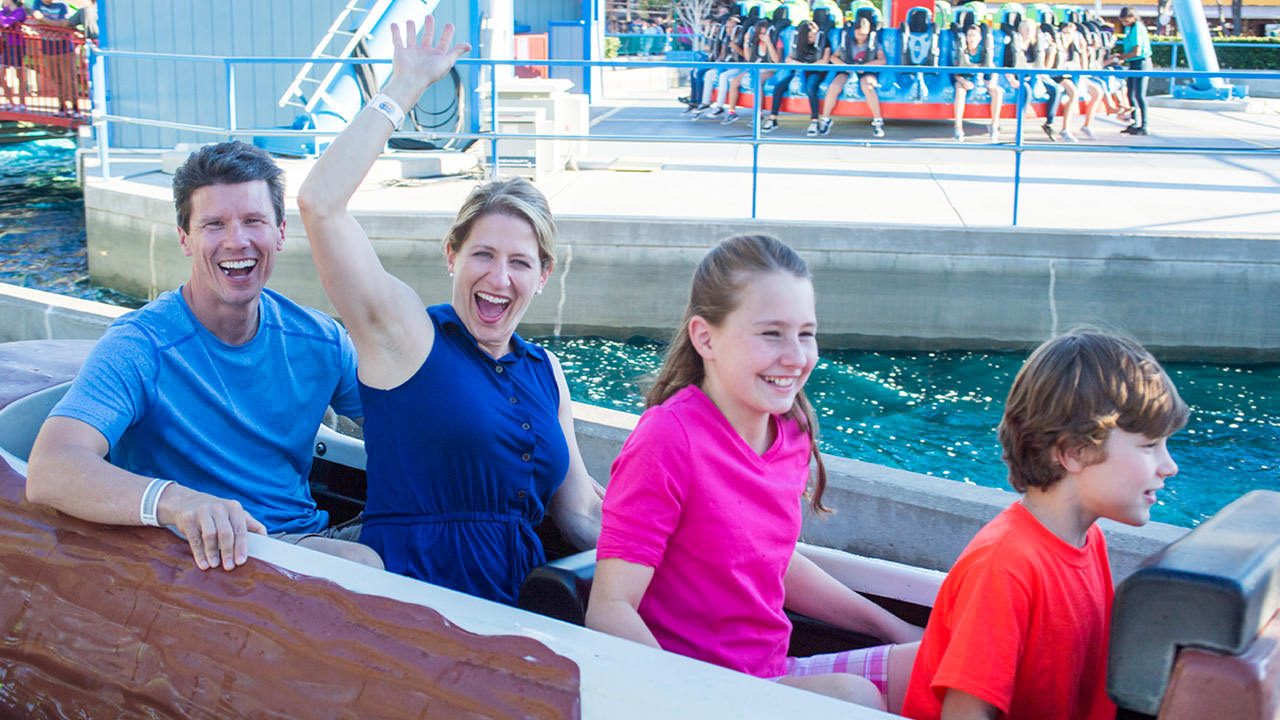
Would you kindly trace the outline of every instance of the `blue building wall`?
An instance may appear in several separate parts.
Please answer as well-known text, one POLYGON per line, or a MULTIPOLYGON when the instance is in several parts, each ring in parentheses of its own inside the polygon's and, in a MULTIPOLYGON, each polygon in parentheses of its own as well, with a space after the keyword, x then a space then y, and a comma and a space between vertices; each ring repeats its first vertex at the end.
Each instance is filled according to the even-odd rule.
MULTIPOLYGON (((102 16, 104 47, 113 50, 237 57, 308 57, 347 0, 227 0, 217 3, 206 0, 132 0, 107 6, 102 16)), ((227 72, 223 63, 107 57, 105 70, 107 111, 115 115, 225 127, 229 119, 227 72)), ((235 107, 237 128, 287 126, 300 109, 276 105, 301 65, 236 64, 235 75, 235 107)), ((113 122, 110 141, 113 146, 163 149, 180 142, 205 142, 218 139, 215 135, 113 122)), ((434 13, 438 22, 454 22, 462 39, 469 37, 471 0, 441 0, 434 13)), ((450 102, 452 88, 440 87, 428 92, 424 106, 445 107, 450 102)))
POLYGON ((548 22, 554 21, 582 20, 582 0, 517 0, 514 4, 514 21, 517 28, 525 25, 529 28, 528 32, 539 33, 548 33, 548 22))

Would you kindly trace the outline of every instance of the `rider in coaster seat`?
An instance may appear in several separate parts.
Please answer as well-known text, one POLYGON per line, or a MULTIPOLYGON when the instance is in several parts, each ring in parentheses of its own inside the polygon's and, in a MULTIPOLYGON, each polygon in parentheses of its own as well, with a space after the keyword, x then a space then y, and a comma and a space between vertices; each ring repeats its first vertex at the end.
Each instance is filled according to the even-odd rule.
MULTIPOLYGON (((797 26, 793 49, 784 62, 789 64, 806 65, 819 65, 830 64, 831 50, 813 20, 805 20, 797 26)), ((825 78, 826 73, 818 70, 803 70, 798 72, 803 90, 809 99, 811 122, 806 134, 815 137, 819 132, 819 85, 825 78)), ((797 69, 788 68, 777 73, 773 90, 770 114, 761 127, 762 131, 770 131, 777 127, 777 117, 784 95, 789 88, 792 77, 797 76, 797 69)))
MULTIPOLYGON (((852 65, 884 65, 886 61, 883 49, 878 40, 879 36, 869 14, 860 11, 857 21, 846 22, 832 61, 837 64, 852 65)), ((872 113, 872 132, 875 137, 884 137, 883 123, 877 91, 879 87, 878 73, 867 71, 855 71, 858 78, 858 86, 872 113)), ((824 135, 828 133, 832 125, 831 114, 849 78, 849 73, 846 69, 828 72, 831 78, 823 100, 823 105, 819 122, 819 132, 824 135)))
MULTIPOLYGON (((703 117, 710 119, 720 118, 728 112, 732 113, 732 106, 728 103, 729 85, 746 71, 744 64, 745 56, 743 45, 748 30, 742 26, 742 16, 730 16, 725 25, 722 54, 720 60, 727 64, 720 69, 716 79, 716 102, 711 103, 709 111, 703 117)), ((736 115, 732 119, 725 116, 724 121, 726 125, 736 119, 736 115)), ((700 117, 695 115, 694 119, 700 117)))
MULTIPOLYGON (((1029 18, 1023 18, 1011 38, 1010 45, 1012 49, 1013 63, 1008 66, 1017 69, 1044 69, 1047 47, 1046 39, 1042 35, 1039 24, 1029 18)), ((1019 105, 1018 112, 1035 116, 1031 104, 1044 84, 1038 76, 1026 76, 1027 84, 1024 92, 1020 93, 1018 101, 1019 105)), ((1010 86, 1012 92, 1018 92, 1023 89, 1018 75, 1006 75, 1006 79, 1010 86)))
MULTIPOLYGON (((1042 129, 1050 141, 1056 140, 1053 130, 1053 122, 1062 103, 1066 101, 1068 118, 1073 112, 1078 92, 1074 82, 1068 75, 1052 75, 1040 78, 1047 94, 1046 110, 1042 129)), ((1073 44, 1069 49, 1063 46, 1057 26, 1042 22, 1040 36, 1045 41, 1044 67, 1048 69, 1080 69, 1072 67, 1067 55, 1070 51, 1072 59, 1078 59, 1077 49, 1073 44)), ((1076 139, 1067 131, 1062 139, 1072 142, 1076 139)))
MULTIPOLYGON (((689 107, 682 114, 696 120, 699 116, 711 108, 711 91, 715 87, 719 69, 713 66, 694 70, 691 74, 691 93, 689 99, 689 107)), ((709 39, 708 55, 710 62, 719 62, 725 54, 728 34, 726 27, 730 15, 720 19, 711 21, 713 24, 707 35, 709 39)))
MULTIPOLYGON (((759 20, 747 32, 743 47, 745 63, 782 63, 782 56, 774 35, 774 27, 768 20, 759 20)), ((722 122, 725 126, 731 124, 738 119, 737 107, 740 91, 744 84, 748 87, 752 87, 751 71, 745 70, 730 81, 726 104, 728 111, 722 122)), ((759 73, 761 87, 774 74, 774 70, 764 70, 759 73)))
MULTIPOLYGON (((924 7, 917 7, 909 10, 901 27, 901 34, 903 45, 902 60, 901 64, 911 66, 937 66, 939 50, 937 29, 932 17, 932 10, 924 7)), ((911 88, 911 96, 914 102, 923 102, 927 94, 924 73, 916 73, 911 88)))
MULTIPOLYGON (((991 111, 990 142, 998 142, 999 120, 1002 107, 1003 91, 999 84, 995 73, 957 74, 951 76, 954 89, 954 139, 958 142, 964 141, 963 120, 967 93, 978 87, 985 87, 990 99, 991 111)), ((974 14, 963 15, 968 26, 952 25, 952 32, 955 42, 953 57, 955 66, 969 68, 994 68, 994 44, 989 26, 975 22, 974 14)))

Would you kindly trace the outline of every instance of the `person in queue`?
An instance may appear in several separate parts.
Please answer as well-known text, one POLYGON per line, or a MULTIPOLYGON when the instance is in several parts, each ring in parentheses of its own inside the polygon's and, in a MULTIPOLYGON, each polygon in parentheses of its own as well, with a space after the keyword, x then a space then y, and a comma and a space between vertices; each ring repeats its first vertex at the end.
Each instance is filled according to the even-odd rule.
MULTIPOLYGON (((1003 103, 1003 90, 1000 85, 996 74, 956 74, 951 75, 955 94, 954 103, 954 141, 964 142, 963 120, 966 95, 976 87, 975 83, 983 84, 988 92, 990 100, 991 123, 989 132, 990 142, 994 143, 999 141, 999 124, 1003 103)), ((956 66, 969 68, 994 67, 993 53, 984 51, 982 27, 975 23, 967 28, 962 39, 957 48, 956 59, 956 66)))
MULTIPOLYGON (((818 136, 821 128, 819 121, 820 109, 819 89, 826 72, 818 70, 800 70, 790 68, 778 71, 772 93, 772 103, 770 113, 761 126, 763 132, 776 128, 778 113, 784 96, 789 88, 792 77, 799 73, 810 107, 811 121, 805 135, 818 136)), ((810 65, 829 64, 831 56, 831 50, 813 20, 803 20, 797 27, 792 51, 785 60, 787 64, 810 65)))
MULTIPOLYGON (((886 61, 883 49, 873 31, 869 17, 860 17, 852 33, 844 33, 842 45, 833 53, 832 62, 855 65, 884 65, 886 61)), ((824 135, 829 133, 833 123, 832 113, 849 78, 849 73, 842 70, 829 72, 830 82, 823 103, 818 123, 819 134, 824 135)), ((856 71, 859 84, 872 115, 872 129, 874 137, 884 137, 883 124, 878 95, 879 73, 868 71, 856 71)))
POLYGON ((844 586, 796 550, 812 461, 817 475, 809 504, 820 513, 827 474, 816 444, 818 420, 802 389, 817 360, 814 288, 807 267, 794 251, 770 236, 736 236, 715 246, 696 268, 686 314, 646 400, 647 408, 612 467, 586 622, 590 628, 792 686, 891 711, 899 709, 921 631, 844 586), (783 607, 829 623, 899 643, 806 658, 787 657, 791 626, 783 607))
POLYGON ((196 150, 173 175, 179 244, 192 261, 189 281, 114 322, 94 348, 70 388, 41 427, 30 456, 26 498, 89 521, 108 524, 175 526, 189 543, 197 567, 233 569, 247 561, 247 533, 270 533, 288 542, 381 568, 375 552, 353 541, 359 528, 328 528, 328 513, 318 510, 307 485, 314 437, 328 406, 357 421, 363 414, 357 390, 355 350, 342 327, 333 319, 265 288, 285 239, 283 172, 264 151, 241 142, 225 142, 196 150))
POLYGON ((555 227, 544 196, 523 179, 488 182, 470 193, 444 240, 444 258, 452 283, 452 302, 425 308, 414 290, 384 269, 366 233, 348 211, 348 203, 404 115, 400 108, 412 107, 427 88, 444 76, 470 45, 451 45, 454 26, 447 24, 434 45, 434 21, 427 16, 420 39, 413 22, 394 26, 392 77, 318 160, 299 192, 298 202, 320 280, 351 335, 360 361, 360 392, 364 402, 368 492, 361 540, 379 551, 389 570, 493 600, 514 604, 525 574, 546 559, 534 528, 548 511, 568 541, 581 549, 593 546, 599 531, 601 491, 588 474, 576 444, 569 391, 558 359, 514 332, 533 298, 543 290, 553 269, 555 227))
MULTIPOLYGON (((1121 41, 1121 53, 1116 57, 1120 62, 1127 62, 1128 70, 1141 71, 1150 71, 1152 67, 1150 38, 1146 27, 1132 8, 1126 6, 1120 10, 1119 21, 1125 32, 1121 41)), ((1126 81, 1128 98, 1134 114, 1131 124, 1120 132, 1133 135, 1148 135, 1148 111, 1146 94, 1149 77, 1127 77, 1126 81)))
POLYGON ((960 554, 939 590, 914 666, 903 714, 916 720, 959 719, 1114 720, 1117 710, 1105 691, 1110 618, 1114 594, 1105 538, 1096 522, 1100 517, 1135 526, 1147 524, 1158 491, 1178 470, 1167 449, 1168 437, 1185 425, 1190 411, 1160 364, 1134 340, 1087 328, 1053 337, 1033 352, 1015 377, 998 431, 1009 482, 1023 496, 985 525, 960 554))

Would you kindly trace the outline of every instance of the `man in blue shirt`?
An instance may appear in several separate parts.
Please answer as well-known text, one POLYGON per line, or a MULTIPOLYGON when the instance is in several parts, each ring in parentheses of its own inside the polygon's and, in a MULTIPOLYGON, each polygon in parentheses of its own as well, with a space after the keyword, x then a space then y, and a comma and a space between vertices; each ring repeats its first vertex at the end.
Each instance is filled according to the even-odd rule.
POLYGON ((264 288, 285 238, 283 173, 265 152, 244 143, 226 142, 197 150, 173 176, 180 245, 193 262, 189 281, 115 322, 92 352, 70 390, 46 420, 33 447, 28 470, 27 498, 89 521, 111 524, 175 526, 188 541, 198 567, 231 569, 247 561, 247 533, 271 533, 298 544, 377 567, 382 563, 374 551, 327 530, 328 514, 317 509, 308 487, 312 440, 327 406, 356 420, 363 415, 357 390, 354 347, 337 321, 264 288))

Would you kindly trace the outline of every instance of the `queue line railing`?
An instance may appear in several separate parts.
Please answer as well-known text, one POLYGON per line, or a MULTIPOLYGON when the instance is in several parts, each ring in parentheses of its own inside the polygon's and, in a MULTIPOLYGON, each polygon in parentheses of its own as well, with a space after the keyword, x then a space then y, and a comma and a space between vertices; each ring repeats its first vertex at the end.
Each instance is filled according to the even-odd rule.
MULTIPOLYGON (((1218 72, 1182 70, 1087 70, 988 68, 986 74, 1010 75, 1019 78, 1014 142, 982 143, 923 142, 880 139, 836 139, 824 137, 762 137, 760 122, 763 92, 755 91, 750 137, 707 138, 703 136, 570 134, 564 133, 498 133, 498 92, 490 92, 487 110, 490 130, 471 132, 396 132, 401 137, 432 141, 452 138, 490 143, 488 174, 497 177, 501 163, 500 142, 510 140, 525 142, 532 140, 690 143, 750 145, 752 149, 751 218, 757 218, 761 145, 798 145, 961 150, 1006 150, 1015 154, 1011 225, 1018 226, 1023 153, 1032 152, 1182 154, 1280 155, 1280 147, 1172 147, 1128 145, 1124 146, 1056 143, 1030 145, 1024 142, 1024 107, 1031 101, 1026 92, 1038 76, 1195 79, 1211 78, 1280 80, 1280 72, 1222 70, 1218 72)), ((94 50, 107 59, 118 57, 221 64, 224 68, 228 93, 227 114, 223 125, 205 125, 117 115, 104 108, 94 114, 100 169, 103 176, 110 177, 109 123, 122 123, 194 132, 223 137, 324 137, 337 135, 339 131, 303 130, 238 126, 235 96, 237 66, 305 62, 355 64, 390 63, 390 60, 259 57, 225 57, 104 50, 94 50)), ((931 66, 876 65, 875 71, 909 75, 976 74, 977 68, 931 66)), ((579 68, 652 68, 653 62, 552 60, 538 60, 549 67, 579 68)), ((458 65, 484 68, 491 84, 498 67, 525 65, 530 61, 461 58, 458 65)), ((752 63, 752 88, 760 88, 762 72, 806 69, 796 64, 752 63)), ((665 61, 662 66, 685 69, 724 67, 717 63, 665 61)), ((818 65, 819 71, 868 71, 868 65, 818 65)))

